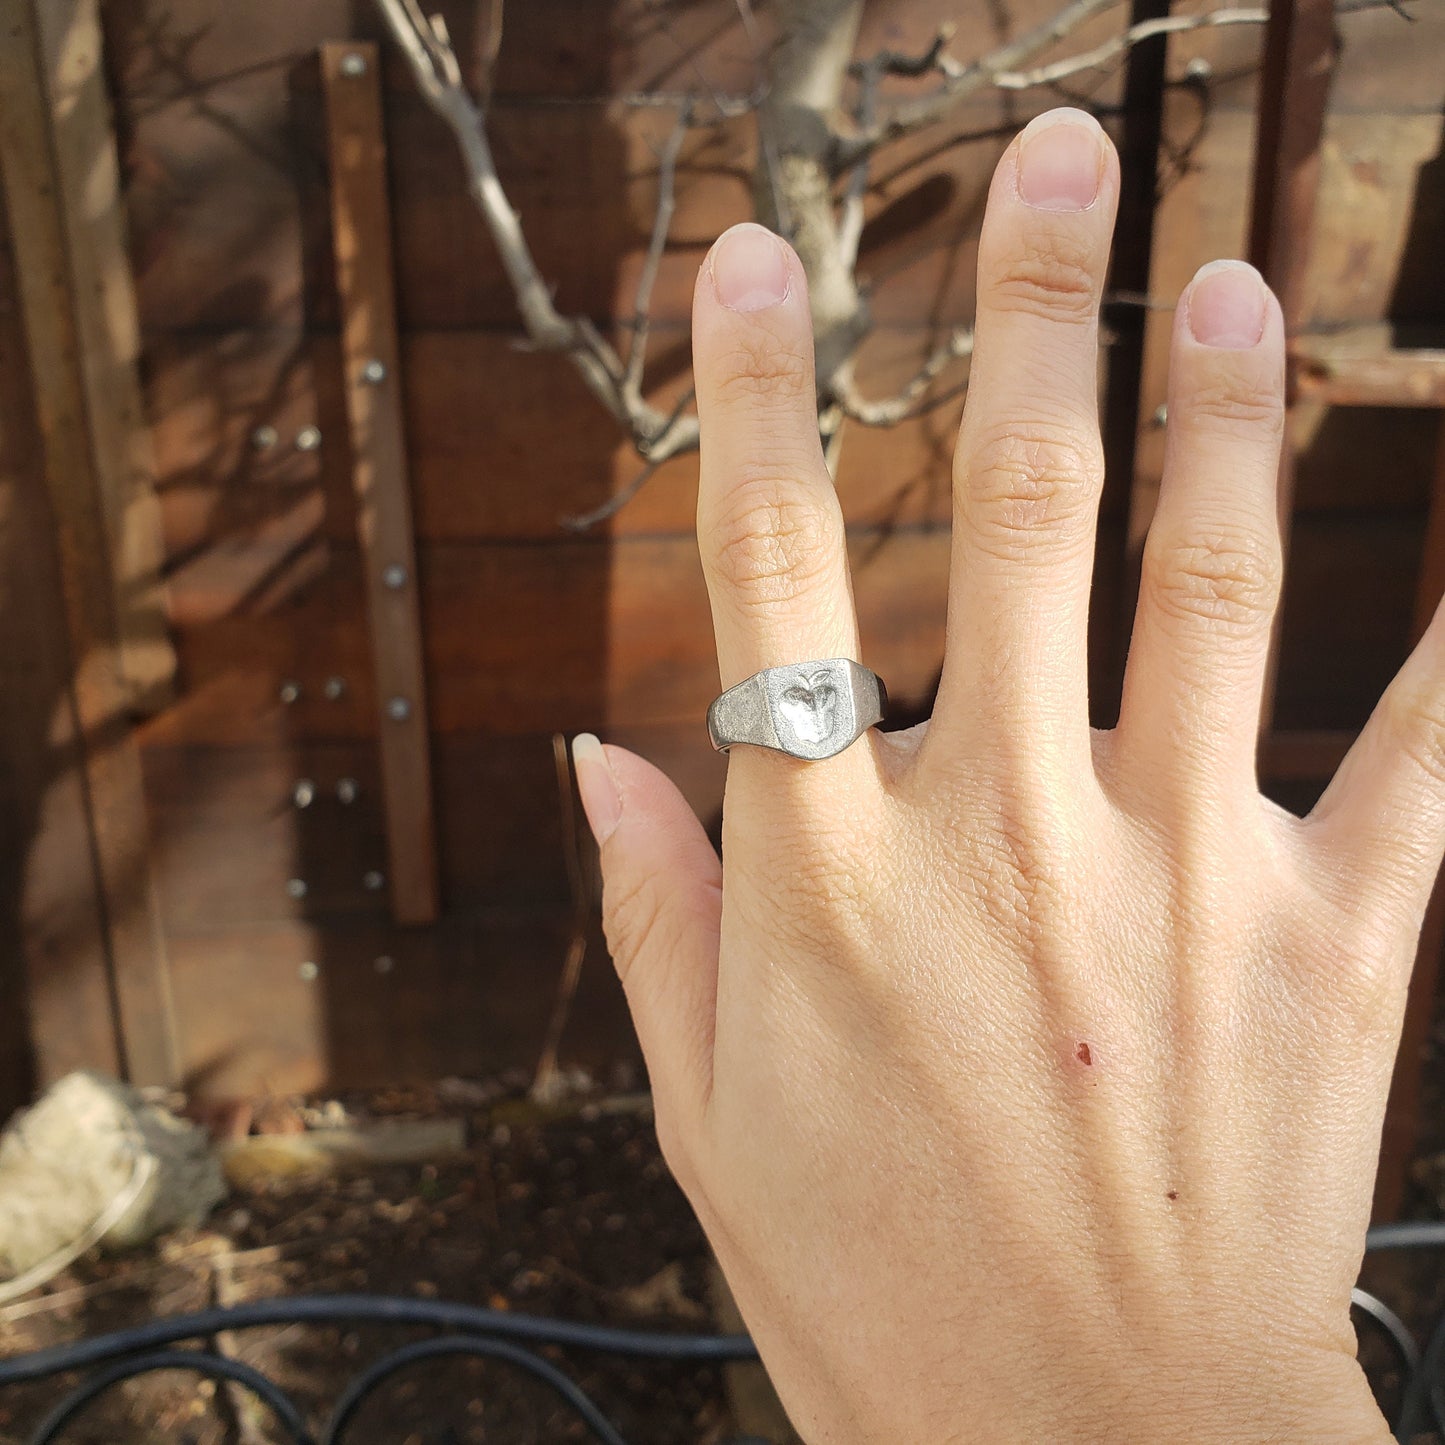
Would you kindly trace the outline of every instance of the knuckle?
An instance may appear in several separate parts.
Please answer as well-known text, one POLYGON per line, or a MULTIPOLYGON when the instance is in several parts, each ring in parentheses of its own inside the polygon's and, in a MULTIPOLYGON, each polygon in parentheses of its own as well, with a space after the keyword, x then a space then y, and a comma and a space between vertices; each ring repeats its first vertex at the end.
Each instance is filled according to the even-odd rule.
POLYGON ((1251 632, 1271 619, 1281 583, 1282 565, 1278 543, 1243 532, 1228 536, 1206 536, 1145 547, 1144 580, 1149 596, 1168 618, 1184 622, 1204 621, 1232 631, 1251 632))
POLYGON ((1284 423, 1283 397, 1277 388, 1262 388, 1257 378, 1224 370, 1196 383, 1175 409, 1176 423, 1188 431, 1256 436, 1264 433, 1273 438, 1282 435, 1284 423))
POLYGON ((1091 239, 1077 234, 1069 227, 1026 229, 1003 259, 990 287, 992 306, 1001 311, 1016 311, 1074 325, 1091 321, 1095 312, 1099 283, 1099 257, 1091 239))
POLYGON ((746 604, 767 607, 789 604, 806 594, 836 562, 843 545, 840 521, 823 499, 808 494, 807 485, 785 480, 753 480, 733 489, 708 541, 716 573, 746 604))
POLYGON ((1085 532, 1101 477, 1101 465, 1096 444, 1050 426, 1034 424, 995 432, 984 438, 969 460, 963 491, 964 509, 984 545, 1011 558, 1028 555, 1028 544, 1037 534, 1072 529, 1085 532))
POLYGON ((810 357, 761 328, 749 328, 747 334, 735 338, 730 346, 717 360, 714 387, 724 405, 734 403, 755 406, 761 402, 793 405, 806 398, 811 403, 814 391, 813 369, 810 357))

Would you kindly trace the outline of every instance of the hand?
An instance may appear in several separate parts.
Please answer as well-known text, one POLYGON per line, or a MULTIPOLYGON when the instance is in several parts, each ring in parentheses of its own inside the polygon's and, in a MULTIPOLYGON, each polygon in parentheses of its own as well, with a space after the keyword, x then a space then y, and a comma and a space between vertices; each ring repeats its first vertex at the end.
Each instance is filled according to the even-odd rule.
MULTIPOLYGON (((1254 270, 1234 262, 1204 267, 1179 302, 1173 340, 1166 476, 1150 534, 1118 728, 1091 734, 1086 712, 1086 620, 1102 459, 1096 412, 1097 316, 1118 187, 1117 157, 1093 119, 1060 110, 1031 123, 997 167, 980 244, 976 357, 954 467, 953 565, 945 666, 932 721, 811 764, 745 746, 730 754, 723 836, 726 873, 679 793, 642 759, 584 738, 575 749, 584 801, 602 848, 607 932, 650 1066, 664 1152, 702 1221, 788 1410, 813 1442, 1350 1442, 1389 1439, 1355 1359, 1348 1299, 1362 1253, 1383 1112, 1415 942, 1445 838, 1445 625, 1437 618, 1310 818, 1296 820, 1257 793, 1255 737, 1282 562, 1274 507, 1285 351, 1280 311, 1254 270)), ((703 465, 698 520, 724 688, 769 665, 859 653, 841 518, 817 440, 806 281, 794 254, 760 228, 742 225, 719 240, 698 278, 693 329, 703 465)))

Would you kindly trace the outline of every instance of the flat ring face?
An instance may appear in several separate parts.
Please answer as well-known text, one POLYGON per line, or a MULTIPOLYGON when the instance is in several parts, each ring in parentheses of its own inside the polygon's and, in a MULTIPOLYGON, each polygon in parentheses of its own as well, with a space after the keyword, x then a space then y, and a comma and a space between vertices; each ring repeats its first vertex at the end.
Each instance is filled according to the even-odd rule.
POLYGON ((713 746, 721 751, 739 743, 769 748, 806 761, 819 761, 836 755, 852 744, 869 727, 881 720, 885 698, 883 685, 874 673, 849 659, 822 659, 766 669, 723 693, 709 708, 708 720, 713 746))

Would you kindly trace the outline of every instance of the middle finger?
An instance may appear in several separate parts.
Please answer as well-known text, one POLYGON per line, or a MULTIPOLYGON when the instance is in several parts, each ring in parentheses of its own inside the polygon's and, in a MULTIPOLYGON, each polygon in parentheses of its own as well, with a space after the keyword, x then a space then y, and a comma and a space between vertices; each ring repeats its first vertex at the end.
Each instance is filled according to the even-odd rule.
POLYGON ((1005 154, 994 176, 980 241, 976 338, 967 402, 954 464, 954 535, 946 662, 925 751, 974 764, 982 737, 987 748, 1045 763, 1065 748, 1081 761, 1089 756, 1087 701, 1087 622, 1097 506, 1104 473, 1098 419, 1098 315, 1118 194, 1118 158, 1098 122, 1081 110, 1059 109, 1034 119, 1005 154))

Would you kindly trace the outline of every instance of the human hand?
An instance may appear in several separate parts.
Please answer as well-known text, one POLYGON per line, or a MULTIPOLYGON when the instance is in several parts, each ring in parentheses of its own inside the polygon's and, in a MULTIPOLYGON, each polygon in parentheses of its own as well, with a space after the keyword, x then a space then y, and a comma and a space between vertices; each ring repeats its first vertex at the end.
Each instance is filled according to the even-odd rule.
MULTIPOLYGON (((1414 946, 1445 839, 1445 626, 1438 617, 1310 818, 1296 820, 1257 793, 1256 730, 1282 562, 1274 508, 1285 351, 1279 307, 1247 266, 1205 267, 1180 301, 1173 340, 1166 474, 1150 535, 1118 729, 1092 733, 1086 720, 1086 619, 1102 461, 1096 411, 1097 313, 1118 189, 1117 158, 1093 119, 1061 110, 1032 123, 999 164, 981 237, 976 348, 957 457, 947 656, 932 721, 811 764, 745 746, 730 754, 723 833, 726 873, 677 789, 642 759, 579 739, 578 782, 602 851, 606 927, 653 1078, 659 1133, 795 1424, 810 1442, 1383 1441, 1389 1437, 1355 1360, 1348 1300, 1363 1248, 1383 1112, 1414 946)), ((750 225, 723 236, 699 275, 693 329, 703 459, 698 524, 724 688, 774 664, 859 654, 840 514, 818 445, 805 277, 791 251, 750 225)))

